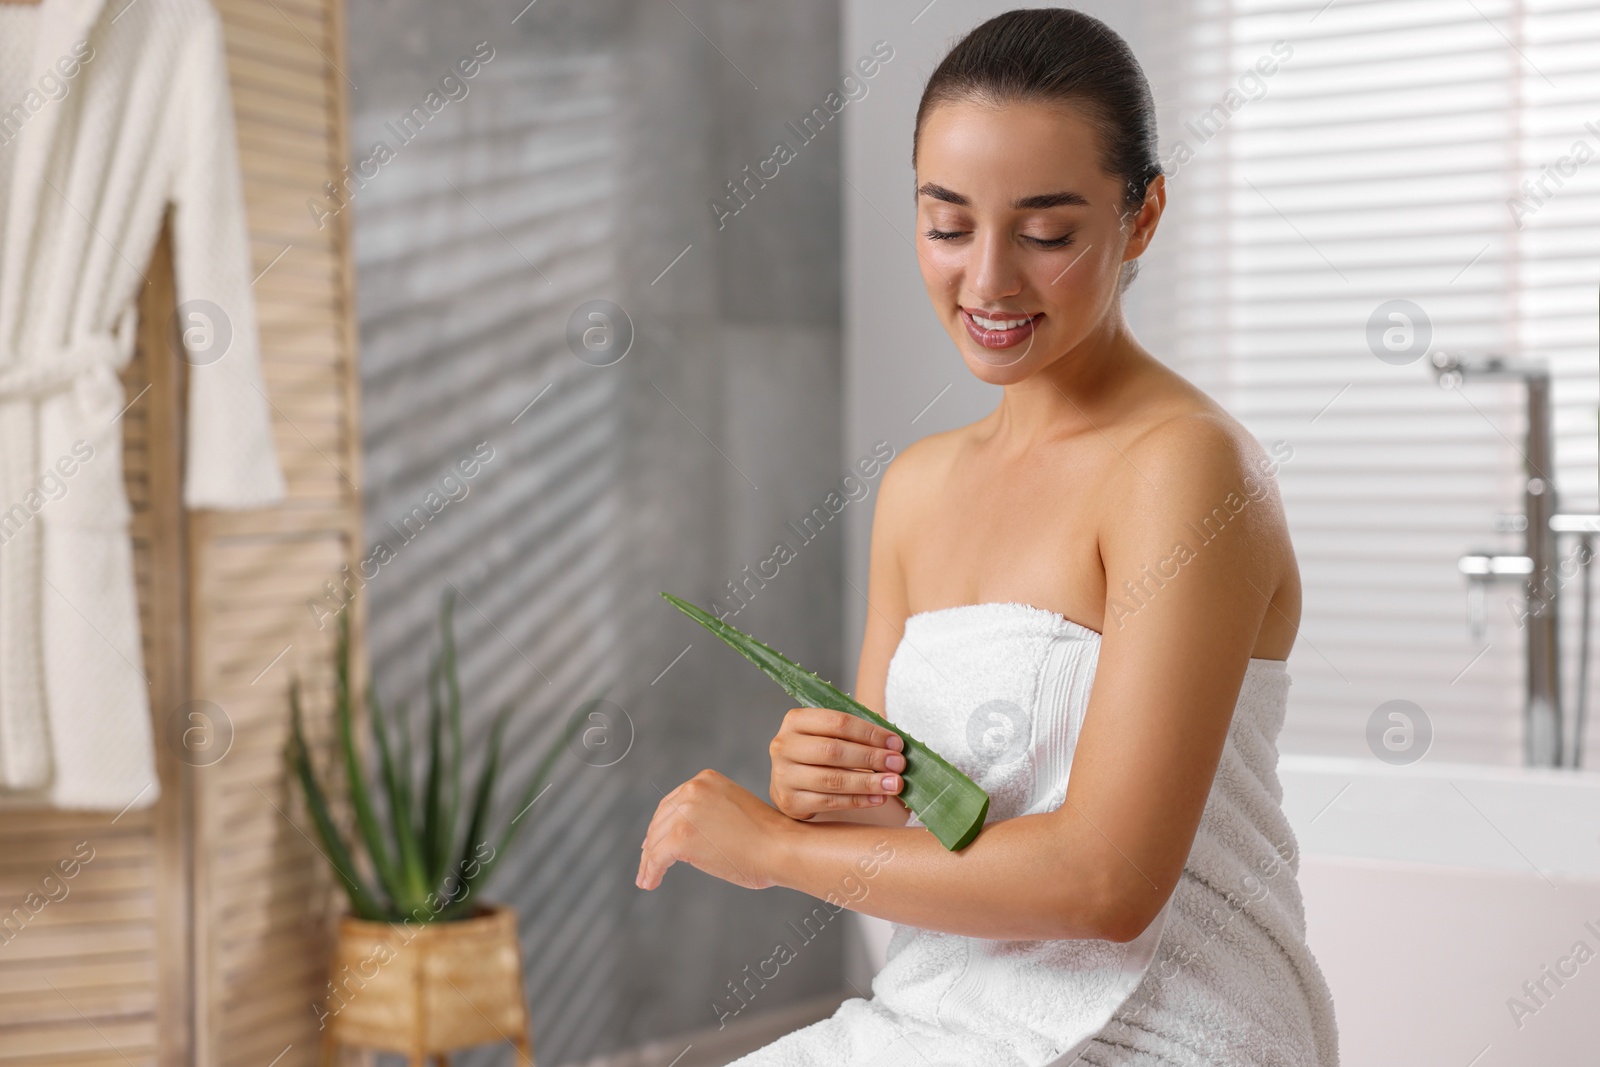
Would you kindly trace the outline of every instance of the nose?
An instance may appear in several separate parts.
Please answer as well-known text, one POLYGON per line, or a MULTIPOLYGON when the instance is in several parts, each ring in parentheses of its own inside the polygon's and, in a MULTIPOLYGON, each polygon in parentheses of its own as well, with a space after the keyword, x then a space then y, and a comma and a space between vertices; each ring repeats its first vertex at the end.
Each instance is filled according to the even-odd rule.
POLYGON ((1021 273, 1015 260, 1015 248, 1005 233, 991 230, 981 235, 972 245, 972 259, 968 262, 969 285, 976 301, 991 302, 1014 295, 1021 289, 1021 273))

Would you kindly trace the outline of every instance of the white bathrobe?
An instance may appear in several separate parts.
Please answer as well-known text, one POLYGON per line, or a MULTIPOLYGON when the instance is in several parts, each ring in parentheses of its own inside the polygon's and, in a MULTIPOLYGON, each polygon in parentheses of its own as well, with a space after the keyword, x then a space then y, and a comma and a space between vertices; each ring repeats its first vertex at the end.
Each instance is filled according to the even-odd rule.
MULTIPOLYGON (((121 413, 140 399, 125 395, 117 374, 131 357, 137 300, 165 209, 171 204, 178 306, 205 300, 226 318, 208 323, 203 309, 183 321, 190 364, 183 495, 191 508, 245 508, 269 505, 285 497, 259 358, 248 240, 220 19, 206 0, 43 0, 31 19, 37 30, 23 98, 0 100, 9 181, 0 230, 0 804, 112 810, 149 806, 157 796, 149 686, 144 673, 122 462, 121 413)), ((154 708, 158 731, 175 709, 154 708)))

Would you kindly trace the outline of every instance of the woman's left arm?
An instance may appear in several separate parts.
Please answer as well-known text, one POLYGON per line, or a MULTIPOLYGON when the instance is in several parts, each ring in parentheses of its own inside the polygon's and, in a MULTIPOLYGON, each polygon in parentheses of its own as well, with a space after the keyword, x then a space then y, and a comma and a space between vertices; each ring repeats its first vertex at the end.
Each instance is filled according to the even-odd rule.
POLYGON ((927 929, 994 939, 1136 938, 1157 915, 1178 883, 1215 776, 1247 664, 1282 574, 1285 534, 1280 502, 1262 453, 1217 420, 1197 415, 1172 421, 1123 449, 1126 463, 1098 538, 1107 578, 1106 612, 1095 678, 1063 805, 1054 811, 990 823, 966 849, 949 853, 926 829, 795 822, 716 771, 704 771, 662 798, 643 844, 637 884, 654 889, 671 863, 683 861, 718 877, 754 888, 783 885, 874 916, 927 929))

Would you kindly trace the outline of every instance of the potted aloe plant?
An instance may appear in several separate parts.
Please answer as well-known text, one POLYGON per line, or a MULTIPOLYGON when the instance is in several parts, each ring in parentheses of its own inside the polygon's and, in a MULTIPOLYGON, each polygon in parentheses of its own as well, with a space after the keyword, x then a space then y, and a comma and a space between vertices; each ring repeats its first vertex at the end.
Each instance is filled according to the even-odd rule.
POLYGON ((329 789, 315 767, 305 737, 298 677, 290 685, 291 729, 286 755, 334 873, 349 897, 350 913, 340 919, 324 1004, 316 1006, 326 1064, 340 1044, 402 1052, 420 1065, 427 1056, 490 1041, 511 1040, 530 1067, 532 1058, 515 913, 505 905, 484 902, 478 895, 520 828, 524 817, 593 699, 578 707, 524 786, 514 815, 492 832, 491 810, 504 732, 512 710, 508 704, 496 715, 463 827, 461 694, 453 641, 453 590, 444 596, 439 614, 443 648, 432 657, 428 678, 428 715, 423 736, 427 766, 420 783, 414 776, 412 727, 404 700, 384 709, 373 684, 368 687, 369 724, 380 770, 381 790, 370 783, 367 766, 357 749, 348 615, 340 613, 334 707, 346 799, 358 831, 349 842, 335 820, 329 789))

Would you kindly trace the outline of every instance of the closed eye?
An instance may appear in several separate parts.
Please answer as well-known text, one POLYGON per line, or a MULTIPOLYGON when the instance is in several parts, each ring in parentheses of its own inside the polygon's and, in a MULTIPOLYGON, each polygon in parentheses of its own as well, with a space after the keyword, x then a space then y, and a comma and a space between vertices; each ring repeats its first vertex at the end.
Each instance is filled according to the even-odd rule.
MULTIPOLYGON (((1039 247, 1049 249, 1057 249, 1065 247, 1073 243, 1073 236, 1069 234, 1059 238, 1045 239, 1028 236, 1026 239, 1034 243, 1039 247)), ((951 240, 965 235, 965 231, 944 231, 931 229, 924 232, 925 237, 935 241, 951 240)))

